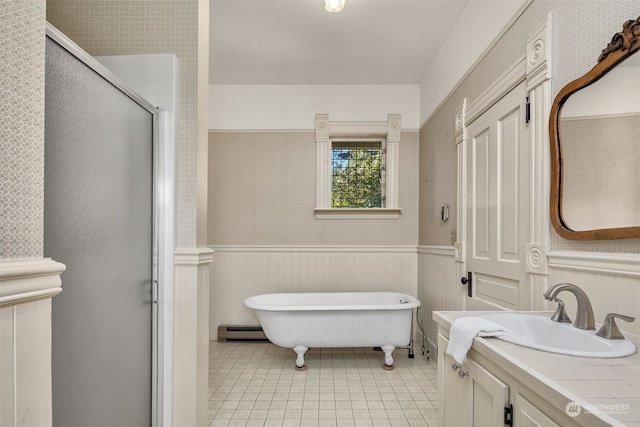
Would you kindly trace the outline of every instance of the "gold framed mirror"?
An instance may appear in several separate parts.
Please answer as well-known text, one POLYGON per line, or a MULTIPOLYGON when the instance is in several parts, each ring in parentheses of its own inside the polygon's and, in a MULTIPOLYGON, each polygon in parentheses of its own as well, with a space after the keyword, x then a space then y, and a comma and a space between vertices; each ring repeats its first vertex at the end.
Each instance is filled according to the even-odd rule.
POLYGON ((623 23, 623 31, 614 35, 611 41, 601 53, 597 64, 583 76, 566 85, 557 95, 552 105, 549 122, 549 129, 551 148, 551 189, 550 212, 552 226, 561 237, 572 240, 604 240, 640 237, 640 53, 634 54, 640 50, 640 18, 623 23))

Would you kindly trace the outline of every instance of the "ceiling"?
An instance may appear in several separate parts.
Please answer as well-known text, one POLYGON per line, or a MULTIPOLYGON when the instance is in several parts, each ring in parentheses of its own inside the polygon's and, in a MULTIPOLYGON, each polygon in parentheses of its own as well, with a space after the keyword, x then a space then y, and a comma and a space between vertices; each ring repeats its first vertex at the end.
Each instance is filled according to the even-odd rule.
POLYGON ((418 84, 469 0, 347 0, 345 9, 337 14, 324 11, 324 0, 210 0, 210 55, 209 84, 418 84))

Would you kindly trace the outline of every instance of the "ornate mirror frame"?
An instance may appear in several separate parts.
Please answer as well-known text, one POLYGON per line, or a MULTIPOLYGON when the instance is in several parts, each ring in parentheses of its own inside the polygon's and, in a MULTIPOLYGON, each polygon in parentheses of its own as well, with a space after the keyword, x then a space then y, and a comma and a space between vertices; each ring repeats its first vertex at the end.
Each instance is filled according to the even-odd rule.
POLYGON ((570 96, 581 89, 597 81, 610 71, 614 67, 640 49, 640 16, 638 19, 626 21, 623 25, 623 31, 614 35, 611 41, 599 56, 597 64, 583 76, 566 85, 557 95, 551 107, 549 123, 549 130, 551 150, 551 186, 550 213, 552 226, 561 237, 571 240, 604 240, 640 237, 640 227, 611 228, 580 231, 574 231, 566 224, 563 218, 563 204, 562 200, 563 190, 563 159, 559 123, 560 115, 563 105, 570 96))

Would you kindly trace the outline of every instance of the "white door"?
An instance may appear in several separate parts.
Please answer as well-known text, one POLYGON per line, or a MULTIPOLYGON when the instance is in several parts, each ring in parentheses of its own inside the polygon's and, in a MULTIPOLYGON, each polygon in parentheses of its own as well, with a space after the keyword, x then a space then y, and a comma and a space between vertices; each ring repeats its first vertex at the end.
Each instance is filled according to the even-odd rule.
POLYGON ((530 166, 528 126, 525 122, 526 83, 522 83, 474 121, 467 127, 466 158, 466 206, 465 210, 467 237, 466 251, 467 271, 471 273, 471 290, 466 299, 466 309, 471 310, 489 310, 503 307, 513 309, 527 307, 528 300, 524 263, 524 247, 528 240, 530 209, 529 200, 530 166))

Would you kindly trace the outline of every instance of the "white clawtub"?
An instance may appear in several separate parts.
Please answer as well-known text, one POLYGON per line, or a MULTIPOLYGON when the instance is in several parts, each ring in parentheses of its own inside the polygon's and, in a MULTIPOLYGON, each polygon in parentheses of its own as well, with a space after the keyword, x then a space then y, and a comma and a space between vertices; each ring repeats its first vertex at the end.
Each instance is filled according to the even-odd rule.
POLYGON ((244 302, 247 307, 254 310, 267 337, 273 343, 279 346, 292 349, 297 353, 296 365, 299 369, 304 367, 304 355, 308 348, 317 347, 381 347, 385 354, 385 365, 391 368, 393 364, 392 353, 395 347, 408 346, 411 340, 412 318, 413 309, 420 305, 420 301, 407 294, 391 292, 323 292, 321 293, 279 293, 259 295, 247 298, 244 302))

